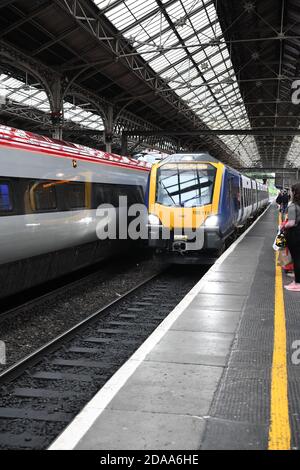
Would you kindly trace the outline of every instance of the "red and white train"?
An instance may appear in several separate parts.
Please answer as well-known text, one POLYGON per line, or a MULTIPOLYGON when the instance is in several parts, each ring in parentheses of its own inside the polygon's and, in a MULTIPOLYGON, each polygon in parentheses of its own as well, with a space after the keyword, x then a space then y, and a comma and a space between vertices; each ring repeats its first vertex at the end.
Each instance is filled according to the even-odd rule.
POLYGON ((78 145, 52 139, 0 125, 0 297, 4 297, 96 262, 109 256, 120 248, 120 240, 98 240, 96 233, 97 220, 96 211, 100 204, 109 203, 117 207, 120 195, 127 196, 129 205, 135 202, 144 202, 144 196, 149 174, 149 165, 142 162, 78 145))

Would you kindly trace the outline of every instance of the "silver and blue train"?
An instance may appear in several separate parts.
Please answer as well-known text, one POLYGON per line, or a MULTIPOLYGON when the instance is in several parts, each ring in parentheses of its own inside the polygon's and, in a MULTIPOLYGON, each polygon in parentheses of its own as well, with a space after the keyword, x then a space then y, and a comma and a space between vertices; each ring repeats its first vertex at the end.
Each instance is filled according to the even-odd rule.
POLYGON ((147 193, 149 210, 149 242, 150 246, 168 254, 171 261, 179 263, 213 263, 227 245, 229 240, 239 233, 240 229, 267 206, 269 202, 269 194, 267 185, 243 175, 237 171, 222 163, 207 153, 198 154, 175 154, 152 166, 147 193), (197 230, 202 233, 203 240, 201 246, 191 241, 197 230))

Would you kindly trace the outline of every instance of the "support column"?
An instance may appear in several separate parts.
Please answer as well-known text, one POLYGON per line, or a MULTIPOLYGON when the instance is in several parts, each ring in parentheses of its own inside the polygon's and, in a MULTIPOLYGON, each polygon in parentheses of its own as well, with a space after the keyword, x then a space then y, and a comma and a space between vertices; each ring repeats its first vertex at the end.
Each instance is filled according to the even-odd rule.
POLYGON ((114 124, 113 113, 113 107, 111 104, 108 108, 107 113, 107 119, 105 125, 105 129, 104 134, 105 142, 106 152, 110 153, 112 152, 112 148, 113 128, 114 124))
POLYGON ((53 126, 52 137, 61 141, 63 137, 62 128, 63 111, 62 88, 62 84, 61 79, 56 79, 53 83, 51 87, 52 96, 51 111, 51 119, 53 126))
POLYGON ((127 155, 128 151, 128 137, 126 133, 124 132, 122 133, 121 146, 121 154, 125 156, 127 155))

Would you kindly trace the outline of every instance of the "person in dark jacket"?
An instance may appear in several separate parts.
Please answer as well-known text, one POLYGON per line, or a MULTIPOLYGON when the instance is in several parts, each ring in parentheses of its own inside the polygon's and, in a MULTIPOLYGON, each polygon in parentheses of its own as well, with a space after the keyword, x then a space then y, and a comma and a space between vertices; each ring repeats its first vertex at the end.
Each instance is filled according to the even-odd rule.
POLYGON ((288 192, 285 190, 281 190, 276 200, 276 202, 280 207, 280 209, 279 209, 281 213, 282 221, 284 221, 288 210, 289 198, 288 192))
POLYGON ((295 281, 284 287, 290 291, 296 291, 300 292, 300 183, 293 185, 291 190, 292 196, 292 202, 288 208, 288 221, 285 225, 285 232, 287 243, 294 265, 295 281))

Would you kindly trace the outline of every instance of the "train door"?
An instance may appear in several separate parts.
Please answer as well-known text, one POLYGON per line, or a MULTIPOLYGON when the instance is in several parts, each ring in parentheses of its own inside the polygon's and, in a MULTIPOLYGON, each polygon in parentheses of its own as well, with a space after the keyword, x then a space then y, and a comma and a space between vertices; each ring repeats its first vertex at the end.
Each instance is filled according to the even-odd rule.
POLYGON ((242 178, 243 177, 239 176, 239 192, 238 196, 239 204, 239 208, 238 223, 240 223, 243 221, 244 207, 244 198, 243 185, 242 178))
POLYGON ((239 191, 239 179, 238 175, 234 175, 230 173, 229 174, 228 182, 229 198, 228 217, 231 222, 230 226, 236 226, 238 222, 240 206, 239 191))
POLYGON ((247 179, 246 177, 242 175, 241 178, 241 184, 242 202, 243 209, 242 218, 242 222, 244 223, 247 218, 247 214, 248 208, 247 210, 248 202, 247 181, 247 179))
POLYGON ((257 183, 256 181, 252 181, 253 201, 253 206, 254 204, 253 211, 255 214, 258 210, 258 194, 257 183))

